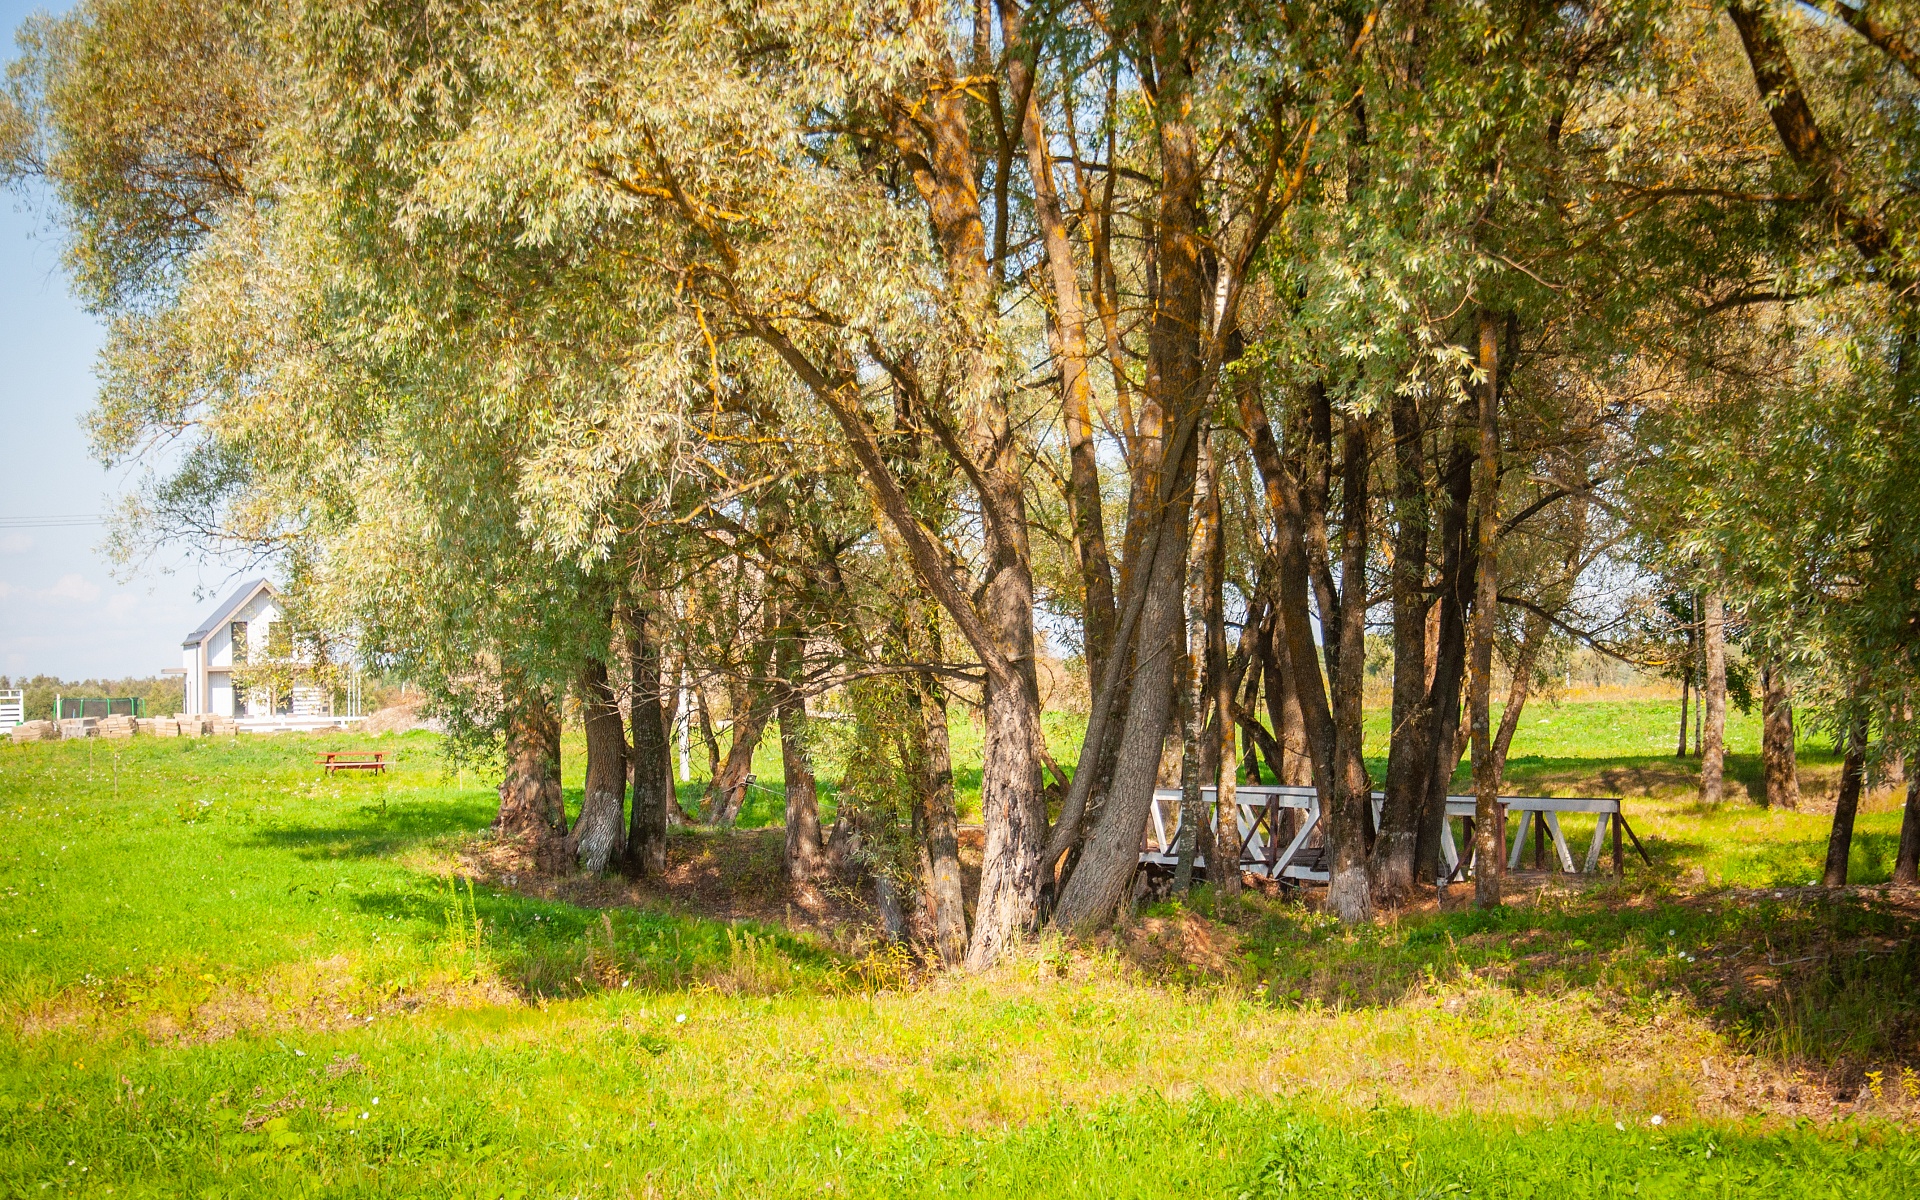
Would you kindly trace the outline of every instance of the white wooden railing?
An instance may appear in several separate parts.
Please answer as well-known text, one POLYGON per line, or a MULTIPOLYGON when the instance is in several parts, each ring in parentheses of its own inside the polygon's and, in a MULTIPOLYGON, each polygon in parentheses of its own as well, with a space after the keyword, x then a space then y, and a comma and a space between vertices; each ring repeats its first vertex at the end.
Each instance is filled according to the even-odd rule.
MULTIPOLYGON (((1246 785, 1235 788, 1237 822, 1242 840, 1241 870, 1275 880, 1325 883, 1329 878, 1320 849, 1325 837, 1317 839, 1323 816, 1317 790, 1311 787, 1246 785), (1281 827, 1281 815, 1301 813, 1297 829, 1289 837, 1281 827)), ((1549 835, 1560 869, 1575 874, 1574 861, 1557 817, 1562 812, 1592 813, 1599 819, 1582 868, 1590 875, 1597 869, 1610 831, 1615 875, 1623 874, 1622 832, 1645 860, 1647 856, 1625 819, 1619 798, 1502 796, 1502 824, 1508 814, 1518 813, 1521 819, 1513 837, 1508 869, 1520 867, 1529 829, 1536 835, 1536 866, 1540 865, 1549 835)), ((1177 867, 1181 793, 1176 789, 1158 789, 1154 795, 1140 855, 1140 862, 1168 868, 1177 867)), ((1472 855, 1463 866, 1453 832, 1453 821, 1462 820, 1465 843, 1470 847, 1477 802, 1471 795, 1448 795, 1440 849, 1445 882, 1472 875, 1472 855)), ((1209 815, 1209 828, 1217 830, 1216 788, 1202 788, 1203 804, 1209 815)), ((1384 793, 1374 792, 1372 796, 1376 826, 1384 803, 1384 793)), ((1205 856, 1196 856, 1196 867, 1205 868, 1205 856)))

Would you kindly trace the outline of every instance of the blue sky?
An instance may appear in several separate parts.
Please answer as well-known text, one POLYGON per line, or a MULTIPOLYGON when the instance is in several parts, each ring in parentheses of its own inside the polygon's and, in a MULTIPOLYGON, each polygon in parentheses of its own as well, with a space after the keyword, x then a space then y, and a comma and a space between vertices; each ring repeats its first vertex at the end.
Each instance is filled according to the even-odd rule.
MULTIPOLYGON (((125 487, 127 474, 107 471, 91 457, 81 423, 94 397, 94 359, 103 339, 102 324, 73 301, 61 262, 60 237, 45 197, 0 193, 0 518, 21 518, 102 513, 125 487)), ((119 579, 99 547, 104 532, 100 527, 12 528, 0 521, 0 675, 51 673, 65 678, 145 676, 180 662, 179 644, 229 579, 226 567, 176 555, 119 579)), ((6 58, 13 57, 12 30, 33 10, 63 11, 68 5, 0 0, 6 58)))

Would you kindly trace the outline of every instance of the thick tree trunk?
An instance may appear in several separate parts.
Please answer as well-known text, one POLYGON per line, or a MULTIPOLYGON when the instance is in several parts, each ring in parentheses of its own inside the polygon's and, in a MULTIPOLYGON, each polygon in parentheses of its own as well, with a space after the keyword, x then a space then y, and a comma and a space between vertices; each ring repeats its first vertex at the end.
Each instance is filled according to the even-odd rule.
POLYGON ((1474 489, 1477 496, 1475 543, 1477 582, 1472 628, 1471 716, 1475 794, 1475 903, 1484 909, 1502 903, 1502 877, 1504 870, 1504 821, 1500 815, 1498 762, 1493 753, 1490 708, 1492 663, 1498 601, 1497 574, 1499 458, 1498 409, 1498 341, 1494 313, 1482 310, 1479 323, 1479 366, 1485 377, 1479 389, 1478 456, 1474 489))
POLYGON ((1011 493, 999 496, 999 505, 1021 512, 1018 550, 1009 542, 997 557, 987 590, 987 620, 995 641, 1018 675, 1014 686, 1004 686, 990 678, 986 685, 986 723, 981 802, 985 829, 982 874, 967 965, 976 971, 991 965, 1032 929, 1037 913, 1041 852, 1047 839, 1048 823, 1038 752, 1044 744, 1034 667, 1033 584, 1027 565, 1023 510, 1017 475, 1010 481, 1011 493))
MULTIPOLYGON (((1192 490, 1184 487, 1165 512, 1150 571, 1139 582, 1146 590, 1137 639, 1135 686, 1131 689, 1109 794, 1060 897, 1053 919, 1055 926, 1068 931, 1087 931, 1109 921, 1138 865, 1139 843, 1157 781, 1172 699, 1173 656, 1179 653, 1183 581, 1192 490)), ((1193 452, 1191 441, 1183 464, 1168 464, 1191 480, 1193 452)))
POLYGON ((1840 785, 1826 855, 1822 883, 1828 887, 1846 886, 1851 842, 1859 803, 1865 782, 1865 764, 1868 734, 1868 717, 1860 700, 1856 695, 1852 705, 1856 711, 1848 722, 1840 785))
POLYGON ((577 863, 586 873, 599 874, 624 850, 623 827, 626 777, 625 740, 617 701, 610 687, 607 662, 599 658, 588 659, 581 673, 580 692, 586 734, 587 768, 581 812, 573 833, 577 863))
POLYGON ((632 804, 628 838, 628 861, 639 874, 657 878, 666 871, 666 830, 677 807, 668 734, 669 720, 663 705, 662 675, 659 652, 647 629, 647 614, 630 607, 622 611, 632 675, 630 708, 632 804))
POLYGON ((1373 911, 1367 868, 1371 845, 1371 783, 1363 757, 1364 642, 1368 559, 1372 418, 1348 415, 1344 420, 1342 462, 1341 541, 1341 595, 1336 626, 1339 647, 1332 700, 1335 729, 1336 780, 1328 834, 1331 857, 1328 908, 1351 924, 1369 919, 1373 911))
POLYGON ((1212 327, 1206 245, 1200 233, 1198 200, 1203 180, 1203 150, 1190 118, 1191 84, 1179 59, 1165 61, 1154 109, 1162 170, 1151 250, 1158 284, 1148 335, 1147 390, 1163 414, 1168 435, 1159 466, 1171 476, 1163 481, 1156 471, 1144 492, 1136 473, 1136 502, 1129 507, 1129 542, 1139 520, 1153 521, 1153 556, 1129 587, 1145 587, 1134 649, 1133 678, 1109 793, 1062 894, 1053 922, 1066 930, 1087 930, 1109 920, 1133 876, 1168 726, 1171 655, 1178 652, 1182 586, 1198 439, 1191 435, 1208 398, 1204 347, 1212 327))
POLYGON ((1762 666, 1762 753, 1766 803, 1771 807, 1797 809, 1800 799, 1797 765, 1796 739, 1792 707, 1790 682, 1778 665, 1770 660, 1762 666))
POLYGON ((554 859, 564 857, 562 842, 568 829, 560 776, 560 728, 554 703, 544 690, 515 675, 503 680, 505 769, 499 788, 500 805, 493 827, 503 834, 531 839, 536 860, 546 867, 555 866, 554 859))
POLYGON ((1704 725, 1702 742, 1701 799, 1705 804, 1718 805, 1723 798, 1726 677, 1723 598, 1718 591, 1710 591, 1705 595, 1704 614, 1705 672, 1702 702, 1704 725))
MULTIPOLYGON (((987 562, 983 604, 976 611, 958 594, 916 522, 896 504, 890 518, 915 551, 922 579, 955 617, 982 658, 992 657, 985 690, 985 738, 982 782, 983 866, 967 966, 978 971, 994 963, 1033 926, 1039 893, 1041 854, 1049 829, 1038 754, 1043 745, 1034 662, 1033 587, 1022 474, 1006 394, 996 391, 967 406, 965 439, 985 525, 987 562)), ((901 144, 912 148, 913 180, 924 201, 946 266, 951 298, 959 312, 984 327, 996 318, 995 284, 989 273, 966 92, 956 87, 936 95, 913 119, 897 114, 901 144)), ((970 373, 983 381, 993 377, 992 354, 983 335, 969 347, 970 373)))
POLYGON ((987 391, 965 397, 963 430, 955 431, 929 410, 934 433, 976 486, 988 560, 979 604, 955 583, 950 561, 920 524, 865 415, 853 400, 856 378, 842 367, 822 368, 770 319, 754 312, 740 312, 755 336, 774 350, 830 414, 871 485, 879 507, 903 543, 919 580, 953 619, 987 671, 982 803, 985 842, 981 883, 968 966, 987 967, 1032 925, 1039 892, 1039 864, 1048 827, 1037 758, 1042 745, 1034 671, 1033 592, 1022 474, 1007 395, 993 381, 998 377, 988 330, 998 320, 996 287, 989 263, 965 87, 936 88, 924 105, 886 107, 887 138, 898 152, 924 205, 944 263, 948 305, 971 332, 960 377, 985 383, 987 391))
POLYGON ((1898 885, 1912 886, 1920 883, 1920 770, 1909 774, 1906 785, 1906 792, 1900 836, 1892 882, 1898 885))
POLYGON ((782 631, 776 652, 780 694, 778 706, 785 792, 785 869, 790 882, 804 882, 817 876, 822 864, 822 843, 817 786, 808 745, 807 718, 797 634, 788 628, 782 631))
POLYGON ((913 677, 920 715, 913 750, 919 781, 913 808, 913 821, 919 855, 921 897, 934 930, 936 950, 944 966, 957 968, 966 958, 968 939, 961 869, 958 855, 957 828, 945 693, 937 677, 929 673, 913 677))
POLYGON ((1376 895, 1384 903, 1398 903, 1413 892, 1419 817, 1425 805, 1428 776, 1432 767, 1426 586, 1428 547, 1431 529, 1422 427, 1414 396, 1396 392, 1389 409, 1394 442, 1394 530, 1392 571, 1393 639, 1392 723, 1380 834, 1372 859, 1376 895))

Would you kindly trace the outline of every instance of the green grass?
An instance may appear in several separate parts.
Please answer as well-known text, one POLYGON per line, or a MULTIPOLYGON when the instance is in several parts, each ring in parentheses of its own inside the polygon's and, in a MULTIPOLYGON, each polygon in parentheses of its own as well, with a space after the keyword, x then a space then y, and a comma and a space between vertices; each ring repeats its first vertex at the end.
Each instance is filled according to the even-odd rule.
MULTIPOLYGON (((313 753, 362 742, 344 735, 0 746, 0 1195, 999 1195, 1039 1188, 1115 1196, 1440 1196, 1457 1183, 1486 1196, 1920 1194, 1907 1067, 1918 1062, 1913 922, 1878 901, 1795 892, 1752 900, 1671 888, 1700 863, 1793 875, 1809 831, 1738 801, 1696 816, 1679 799, 1643 802, 1659 868, 1594 893, 1572 892, 1492 914, 1448 911, 1342 930, 1300 906, 1252 898, 1206 923, 1167 906, 1108 941, 1071 951, 1051 943, 982 978, 914 979, 897 953, 856 954, 782 927, 720 922, 671 904, 603 911, 448 880, 457 855, 479 843, 495 802, 488 779, 447 771, 434 735, 383 739, 398 761, 386 778, 321 777, 313 753), (1793 1083, 1851 1090, 1843 1121, 1827 1107, 1767 1107, 1793 1083)), ((567 783, 577 805, 578 741, 568 738, 567 783)), ((956 721, 957 753, 978 755, 956 721)))

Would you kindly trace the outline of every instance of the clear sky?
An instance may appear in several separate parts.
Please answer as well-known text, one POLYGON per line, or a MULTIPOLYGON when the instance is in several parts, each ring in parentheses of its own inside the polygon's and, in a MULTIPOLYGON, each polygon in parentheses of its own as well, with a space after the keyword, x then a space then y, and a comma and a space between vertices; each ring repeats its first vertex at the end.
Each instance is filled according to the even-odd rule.
MULTIPOLYGON (((175 556, 119 579, 99 547, 105 532, 100 526, 18 528, 17 519, 104 513, 127 484, 125 472, 109 472, 92 458, 81 422, 94 397, 94 359, 103 338, 101 323, 73 301, 61 262, 60 238, 46 197, 0 193, 0 519, 0 554, 0 675, 51 674, 67 678, 145 676, 180 663, 180 642, 231 581, 224 565, 175 556)), ((0 0, 6 58, 14 56, 12 32, 31 11, 63 11, 68 4, 0 0)))

